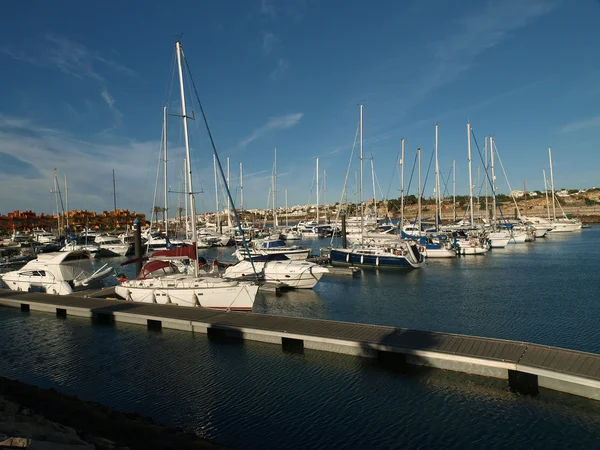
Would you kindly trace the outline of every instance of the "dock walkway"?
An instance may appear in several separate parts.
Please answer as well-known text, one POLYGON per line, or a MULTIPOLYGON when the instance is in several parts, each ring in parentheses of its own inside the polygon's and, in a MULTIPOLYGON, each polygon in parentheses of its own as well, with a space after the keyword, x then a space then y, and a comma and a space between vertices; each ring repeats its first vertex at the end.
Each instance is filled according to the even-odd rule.
POLYGON ((376 358, 383 364, 401 368, 408 364, 420 365, 506 379, 513 390, 536 395, 541 387, 600 400, 600 355, 529 343, 445 333, 430 332, 375 325, 249 313, 228 312, 209 309, 129 302, 95 297, 108 294, 106 290, 82 295, 57 296, 49 294, 18 292, 0 289, 0 305, 19 308, 23 311, 38 311, 49 312, 63 318, 71 316, 88 317, 97 322, 106 323, 122 322, 143 325, 155 330, 165 328, 204 333, 210 338, 252 340, 281 345, 285 351, 302 352, 306 349, 334 352, 363 357, 376 358))

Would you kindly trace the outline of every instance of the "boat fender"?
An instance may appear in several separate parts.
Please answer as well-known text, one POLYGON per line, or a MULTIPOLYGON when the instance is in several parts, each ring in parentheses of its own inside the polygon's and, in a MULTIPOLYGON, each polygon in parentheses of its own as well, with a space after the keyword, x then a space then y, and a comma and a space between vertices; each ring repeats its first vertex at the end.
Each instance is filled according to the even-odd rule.
POLYGON ((349 262, 350 258, 350 254, 348 253, 346 257, 346 262, 349 262))
POLYGON ((361 255, 360 262, 362 265, 364 261, 364 255, 361 255))
POLYGON ((376 260, 376 266, 379 266, 379 257, 377 257, 376 260))

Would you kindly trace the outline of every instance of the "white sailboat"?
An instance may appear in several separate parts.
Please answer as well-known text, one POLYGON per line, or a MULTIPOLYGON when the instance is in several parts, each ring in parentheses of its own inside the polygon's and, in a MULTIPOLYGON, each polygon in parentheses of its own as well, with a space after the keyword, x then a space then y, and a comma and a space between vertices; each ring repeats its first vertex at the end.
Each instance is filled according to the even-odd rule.
POLYGON ((206 276, 200 277, 198 273, 198 262, 196 250, 197 237, 194 194, 192 179, 189 139, 186 109, 186 100, 184 88, 182 65, 183 50, 179 41, 176 41, 176 49, 181 99, 181 115, 183 119, 183 132, 185 144, 188 176, 188 190, 191 219, 192 243, 191 247, 176 249, 156 255, 159 259, 149 260, 135 280, 125 280, 114 289, 118 295, 127 300, 151 303, 177 304, 183 306, 196 306, 232 310, 251 310, 258 290, 258 285, 250 282, 232 281, 206 276), (167 259, 186 257, 191 261, 193 274, 181 273, 176 266, 167 259))

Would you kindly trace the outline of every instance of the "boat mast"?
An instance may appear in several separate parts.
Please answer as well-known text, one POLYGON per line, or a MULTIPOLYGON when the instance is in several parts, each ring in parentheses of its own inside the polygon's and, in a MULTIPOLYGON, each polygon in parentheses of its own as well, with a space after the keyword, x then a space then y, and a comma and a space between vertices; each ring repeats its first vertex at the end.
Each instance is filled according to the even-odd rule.
MULTIPOLYGON (((231 203, 228 195, 227 202, 227 217, 228 227, 230 230, 232 226, 231 219, 231 203)), ((231 158, 227 157, 227 176, 226 183, 228 192, 230 188, 230 159, 231 158)))
POLYGON ((468 157, 469 179, 469 191, 470 199, 469 203, 470 213, 470 222, 472 227, 474 225, 473 212, 473 191, 472 172, 471 149, 471 124, 469 123, 467 124, 468 150, 468 157))
POLYGON ((400 227, 402 233, 404 224, 404 162, 405 144, 405 140, 403 137, 401 140, 401 157, 400 161, 401 177, 401 218, 400 227))
POLYGON ((418 235, 421 235, 422 228, 421 205, 421 148, 419 147, 417 148, 418 164, 418 217, 417 215, 418 221, 418 235))
POLYGON ((360 104, 359 113, 359 131, 360 143, 359 147, 360 151, 359 157, 360 165, 360 177, 359 196, 361 219, 361 245, 364 245, 364 219, 363 196, 362 188, 363 184, 363 123, 362 125, 363 117, 363 104, 360 104))
POLYGON ((377 218, 377 211, 376 192, 375 183, 374 164, 373 156, 371 153, 371 171, 373 188, 373 192, 374 198, 373 196, 374 208, 375 218, 377 218))
MULTIPOLYGON (((185 212, 186 220, 185 239, 188 239, 189 235, 190 224, 189 220, 188 199, 184 194, 185 212)), ((183 188, 184 193, 187 186, 188 185, 187 180, 187 167, 188 167, 186 158, 184 158, 184 164, 183 168, 184 172, 184 190, 183 188)))
POLYGON ((492 209, 493 207, 492 216, 492 221, 495 227, 496 221, 496 194, 495 196, 496 188, 495 180, 496 180, 494 161, 494 150, 493 137, 489 136, 490 159, 491 165, 492 190, 492 209))
POLYGON ((67 175, 66 173, 64 178, 65 188, 65 197, 66 215, 65 220, 66 218, 66 224, 65 228, 68 229, 69 227, 69 217, 68 198, 68 188, 67 179, 67 175))
POLYGON ((453 159, 453 221, 455 224, 456 220, 456 161, 457 160, 453 159))
MULTIPOLYGON (((194 254, 197 250, 197 233, 196 226, 195 201, 193 191, 193 186, 191 168, 191 163, 188 130, 185 97, 181 59, 183 51, 180 42, 176 41, 176 47, 180 85, 181 103, 184 131, 184 137, 188 175, 188 187, 189 193, 190 213, 192 217, 191 223, 192 239, 192 244, 194 248, 194 254)), ((196 256, 194 259, 194 276, 198 277, 198 260, 196 256)))
POLYGON ((544 182, 545 194, 547 210, 547 217, 549 221, 550 219, 549 199, 548 197, 546 175, 544 168, 543 171, 543 176, 544 182))
POLYGON ((216 232, 220 232, 221 228, 220 223, 221 223, 220 216, 220 208, 219 201, 218 186, 216 157, 213 153, 214 180, 215 184, 215 190, 216 212, 216 232))
POLYGON ((240 210, 242 211, 244 210, 243 203, 244 205, 243 188, 243 172, 242 163, 241 161, 239 166, 240 168, 240 198, 241 196, 240 203, 240 210))
POLYGON ((325 212, 325 223, 328 223, 328 209, 327 205, 326 194, 327 190, 326 189, 326 171, 324 168, 323 181, 324 201, 324 205, 325 209, 324 214, 325 212))
MULTIPOLYGON (((164 222, 165 236, 168 236, 168 197, 167 174, 167 108, 168 107, 164 106, 163 111, 163 154, 164 158, 163 160, 164 182, 164 205, 163 218, 164 222)), ((116 210, 116 193, 115 195, 115 212, 116 210)), ((113 182, 114 180, 114 169, 113 171, 113 182)))
POLYGON ((550 171, 551 186, 552 194, 553 217, 553 220, 556 220, 555 196, 555 192, 553 176, 552 154, 550 148, 548 148, 549 155, 550 171))
POLYGON ((439 181, 439 172, 438 149, 438 138, 439 126, 437 122, 435 125, 435 160, 436 158, 435 165, 435 184, 436 202, 435 215, 436 213, 435 221, 436 231, 438 231, 440 223, 439 224, 440 205, 439 186, 440 188, 439 181))
POLYGON ((317 227, 319 224, 319 159, 317 156, 316 161, 316 212, 316 219, 317 227))
MULTIPOLYGON (((485 160, 484 164, 485 177, 487 177, 489 168, 488 159, 489 148, 488 143, 488 136, 484 136, 484 150, 485 160)), ((488 191, 488 185, 487 180, 484 182, 485 186, 485 213, 486 223, 489 218, 489 214, 488 191)))
POLYGON ((275 147, 274 152, 274 160, 273 177, 272 181, 273 199, 273 227, 276 228, 278 227, 277 212, 277 203, 276 199, 277 185, 277 153, 275 147))
POLYGON ((53 182, 55 198, 56 207, 57 221, 57 230, 60 236, 61 228, 61 221, 59 208, 58 197, 58 188, 57 173, 56 175, 57 170, 58 169, 54 168, 53 173, 53 182))

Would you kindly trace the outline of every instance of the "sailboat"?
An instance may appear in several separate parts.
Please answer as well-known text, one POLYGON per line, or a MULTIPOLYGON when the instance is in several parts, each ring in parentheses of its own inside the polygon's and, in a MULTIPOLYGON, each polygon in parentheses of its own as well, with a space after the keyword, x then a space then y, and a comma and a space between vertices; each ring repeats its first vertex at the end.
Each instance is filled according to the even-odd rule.
POLYGON ((181 115, 183 122, 188 178, 188 190, 191 219, 192 246, 154 253, 153 258, 144 266, 136 279, 124 280, 115 288, 115 292, 126 300, 151 303, 176 304, 182 306, 196 306, 232 310, 251 310, 258 290, 258 285, 250 282, 227 280, 215 277, 199 276, 197 252, 197 237, 194 193, 193 188, 188 128, 182 66, 183 51, 180 41, 176 41, 176 49, 181 99, 181 115), (189 261, 192 274, 182 272, 173 261, 183 259, 189 261))
MULTIPOLYGON (((362 243, 351 248, 339 248, 330 250, 330 256, 332 264, 343 265, 352 265, 368 267, 397 268, 419 268, 423 266, 424 262, 424 258, 416 244, 412 242, 392 239, 381 242, 377 247, 364 245, 364 237, 362 243)), ((360 200, 359 198, 361 213, 361 233, 364 232, 364 218, 362 184, 363 178, 363 169, 362 165, 363 155, 363 131, 362 127, 363 105, 361 104, 359 108, 359 118, 360 154, 359 158, 360 162, 360 200)))
MULTIPOLYGON (((538 217, 523 217, 523 219, 537 227, 547 228, 549 233, 566 232, 570 232, 577 231, 582 229, 582 223, 580 219, 571 219, 566 216, 555 194, 552 159, 552 153, 550 148, 548 148, 550 168, 550 178, 552 198, 552 218, 548 217, 548 220, 538 217), (556 218, 556 203, 563 213, 563 218, 556 218)), ((549 214, 549 207, 548 209, 548 216, 549 214)))
MULTIPOLYGON (((401 233, 402 238, 408 238, 413 239, 419 243, 421 252, 427 258, 455 258, 457 253, 454 245, 446 235, 423 235, 420 230, 421 228, 421 212, 420 204, 421 196, 419 187, 419 224, 417 230, 418 236, 410 236, 405 231, 412 225, 406 225, 401 233)), ((439 234, 440 228, 440 210, 441 210, 439 170, 438 155, 438 143, 439 127, 436 122, 435 129, 435 191, 436 197, 435 222, 435 232, 439 234)), ((419 184, 420 182, 420 154, 418 155, 419 165, 419 184)))

